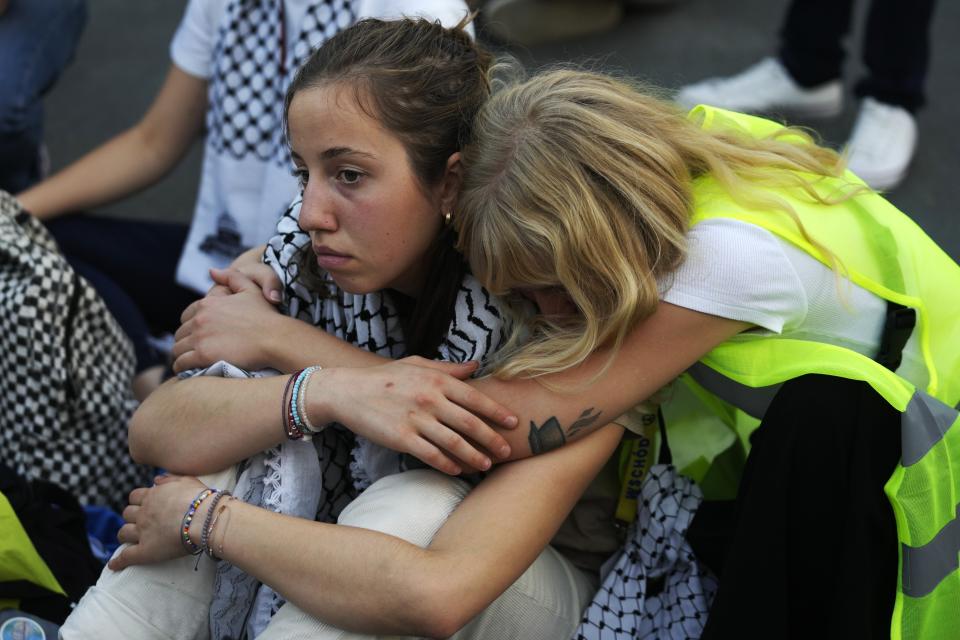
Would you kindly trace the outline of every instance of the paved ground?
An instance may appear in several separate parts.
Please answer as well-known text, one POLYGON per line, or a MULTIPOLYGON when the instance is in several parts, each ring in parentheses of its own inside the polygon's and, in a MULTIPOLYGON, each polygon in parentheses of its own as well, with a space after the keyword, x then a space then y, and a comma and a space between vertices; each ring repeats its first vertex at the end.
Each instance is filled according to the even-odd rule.
MULTIPOLYGON (((605 34, 570 42, 513 52, 531 67, 567 60, 586 61, 594 68, 612 69, 635 75, 667 88, 708 76, 735 72, 775 49, 777 27, 788 0, 683 0, 657 9, 632 9, 618 28, 605 34)), ((107 137, 135 121, 149 103, 169 64, 168 46, 185 0, 90 0, 90 19, 78 56, 48 98, 48 145, 56 169, 107 137)), ((960 47, 954 39, 960 27, 960 4, 954 0, 940 1, 934 20, 928 107, 919 115, 920 147, 910 176, 889 198, 916 219, 951 256, 960 261, 960 131, 955 114, 960 98, 960 47)), ((187 220, 191 214, 199 169, 199 148, 166 180, 129 201, 106 209, 109 214, 187 220)), ((828 143, 842 145, 857 111, 852 100, 837 120, 798 122, 816 128, 828 143)), ((858 55, 849 57, 848 78, 856 78, 862 67, 858 55)), ((859 51, 856 32, 849 50, 859 51)))

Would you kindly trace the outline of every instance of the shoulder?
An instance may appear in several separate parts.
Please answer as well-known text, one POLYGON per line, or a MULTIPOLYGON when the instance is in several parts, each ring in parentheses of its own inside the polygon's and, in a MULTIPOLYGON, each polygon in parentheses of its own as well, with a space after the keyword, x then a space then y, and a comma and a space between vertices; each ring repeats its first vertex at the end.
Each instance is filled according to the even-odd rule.
POLYGON ((190 0, 187 6, 170 46, 171 58, 176 65, 189 74, 202 78, 209 78, 211 74, 217 35, 227 9, 229 0, 190 0))
POLYGON ((697 224, 688 232, 688 246, 686 259, 674 273, 660 280, 661 299, 681 307, 753 324, 778 333, 786 326, 799 323, 807 313, 807 301, 805 289, 784 247, 784 242, 768 231, 755 225, 731 219, 710 219, 697 224))

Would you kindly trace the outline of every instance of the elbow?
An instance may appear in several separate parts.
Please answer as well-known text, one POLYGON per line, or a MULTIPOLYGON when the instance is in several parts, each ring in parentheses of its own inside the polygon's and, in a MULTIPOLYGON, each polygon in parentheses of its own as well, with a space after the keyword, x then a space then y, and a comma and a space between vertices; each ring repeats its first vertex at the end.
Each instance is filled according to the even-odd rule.
POLYGON ((155 465, 159 466, 159 463, 153 459, 148 439, 144 437, 145 428, 141 410, 137 410, 132 416, 128 426, 128 446, 129 454, 135 463, 147 465, 155 465))
POLYGON ((142 407, 135 412, 130 421, 128 429, 128 450, 133 461, 139 464, 160 467, 170 472, 185 475, 200 475, 210 472, 202 468, 202 462, 199 458, 199 448, 188 446, 174 438, 168 437, 170 429, 158 430, 155 420, 142 407))
POLYGON ((458 632, 479 613, 471 604, 472 599, 468 590, 456 588, 449 580, 439 579, 427 584, 422 584, 417 591, 418 604, 409 611, 415 615, 411 625, 418 635, 430 638, 448 638, 458 632))
POLYGON ((444 639, 449 638, 459 631, 470 620, 468 619, 461 621, 458 618, 448 615, 448 612, 441 612, 440 617, 425 626, 423 636, 429 638, 444 639))

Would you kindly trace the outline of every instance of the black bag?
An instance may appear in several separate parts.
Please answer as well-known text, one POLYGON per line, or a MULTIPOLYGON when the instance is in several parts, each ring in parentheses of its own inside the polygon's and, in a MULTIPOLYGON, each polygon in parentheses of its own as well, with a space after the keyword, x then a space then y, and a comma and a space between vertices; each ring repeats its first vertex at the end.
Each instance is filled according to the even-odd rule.
POLYGON ((92 286, 73 271, 42 224, 22 211, 20 204, 7 193, 0 191, 0 461, 28 480, 42 479, 62 487, 87 504, 108 504, 119 509, 125 505, 128 492, 135 486, 151 483, 152 469, 132 463, 127 450, 127 424, 137 404, 130 388, 135 363, 132 346, 92 286))
POLYGON ((67 595, 53 593, 26 580, 0 582, 0 599, 17 599, 21 610, 58 624, 62 623, 70 612, 72 607, 98 579, 103 567, 91 552, 85 526, 85 513, 76 498, 62 488, 41 480, 28 482, 0 463, 0 491, 8 500, 31 542, 67 595))

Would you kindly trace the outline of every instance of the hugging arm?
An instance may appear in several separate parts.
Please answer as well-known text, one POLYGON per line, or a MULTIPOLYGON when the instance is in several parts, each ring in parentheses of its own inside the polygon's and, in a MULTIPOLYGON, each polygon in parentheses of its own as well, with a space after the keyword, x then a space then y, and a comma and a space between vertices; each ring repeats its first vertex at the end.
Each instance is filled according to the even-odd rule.
POLYGON ((248 369, 274 368, 287 374, 311 365, 360 367, 385 364, 389 359, 356 347, 308 323, 281 313, 276 308, 282 293, 280 282, 272 268, 260 261, 265 247, 259 246, 245 252, 227 269, 210 271, 215 284, 204 298, 193 303, 184 310, 172 351, 174 372, 209 366, 220 360, 226 360, 237 366, 248 369))
MULTIPOLYGON (((487 606, 521 575, 548 543, 573 505, 619 443, 622 429, 613 424, 556 452, 500 466, 466 497, 425 550, 388 535, 360 528, 325 524, 283 516, 236 501, 230 502, 220 517, 229 524, 214 534, 212 545, 222 549, 223 558, 262 580, 308 613, 337 626, 359 632, 448 637, 487 606)), ((124 514, 129 523, 121 533, 122 540, 135 543, 110 564, 113 569, 178 555, 179 544, 175 525, 200 486, 194 479, 180 478, 161 482, 152 489, 138 489, 131 498, 143 506, 129 507, 124 514)), ((202 522, 204 511, 195 516, 202 522)))
MULTIPOLYGON (((306 397, 306 411, 315 426, 335 421, 380 445, 413 455, 441 471, 458 475, 465 463, 475 468, 488 468, 490 461, 453 428, 500 457, 508 455, 506 440, 463 407, 508 424, 506 410, 469 386, 449 384, 470 376, 476 365, 433 362, 421 359, 407 359, 373 367, 347 367, 324 369, 311 376, 306 397), (444 395, 452 385, 450 400, 444 395)), ((146 399, 131 419, 129 434, 130 452, 136 461, 191 475, 213 473, 281 442, 286 437, 281 412, 281 398, 290 375, 253 379, 235 379, 201 376, 187 379, 168 381, 146 399)))
POLYGON ((517 429, 499 430, 510 446, 512 460, 552 450, 580 437, 611 421, 657 392, 720 343, 748 328, 748 324, 694 311, 661 301, 655 312, 631 332, 605 372, 593 384, 585 385, 607 362, 610 354, 603 350, 596 352, 578 367, 543 378, 562 390, 554 391, 534 380, 527 379, 501 380, 489 378, 469 381, 474 388, 512 409, 520 419, 517 429))
MULTIPOLYGON (((309 387, 310 416, 315 424, 337 419, 377 443, 412 454, 443 472, 456 473, 468 467, 484 468, 486 460, 515 459, 549 451, 596 429, 652 395, 718 344, 749 327, 745 324, 661 302, 655 313, 633 329, 603 375, 590 385, 584 385, 607 363, 608 353, 594 353, 582 366, 546 378, 562 390, 554 391, 534 380, 499 380, 491 378, 462 381, 472 371, 416 358, 405 359, 403 366, 383 365, 367 375, 354 368, 321 371, 309 387), (479 418, 486 418, 495 431, 488 430, 479 418), (490 455, 481 454, 473 442, 490 455)), ((168 383, 148 398, 134 417, 130 433, 131 450, 136 460, 195 475, 212 472, 279 442, 283 435, 279 412, 282 384, 274 382, 204 379, 168 383)), ((301 322, 317 339, 336 341, 349 353, 362 351, 301 322)))

